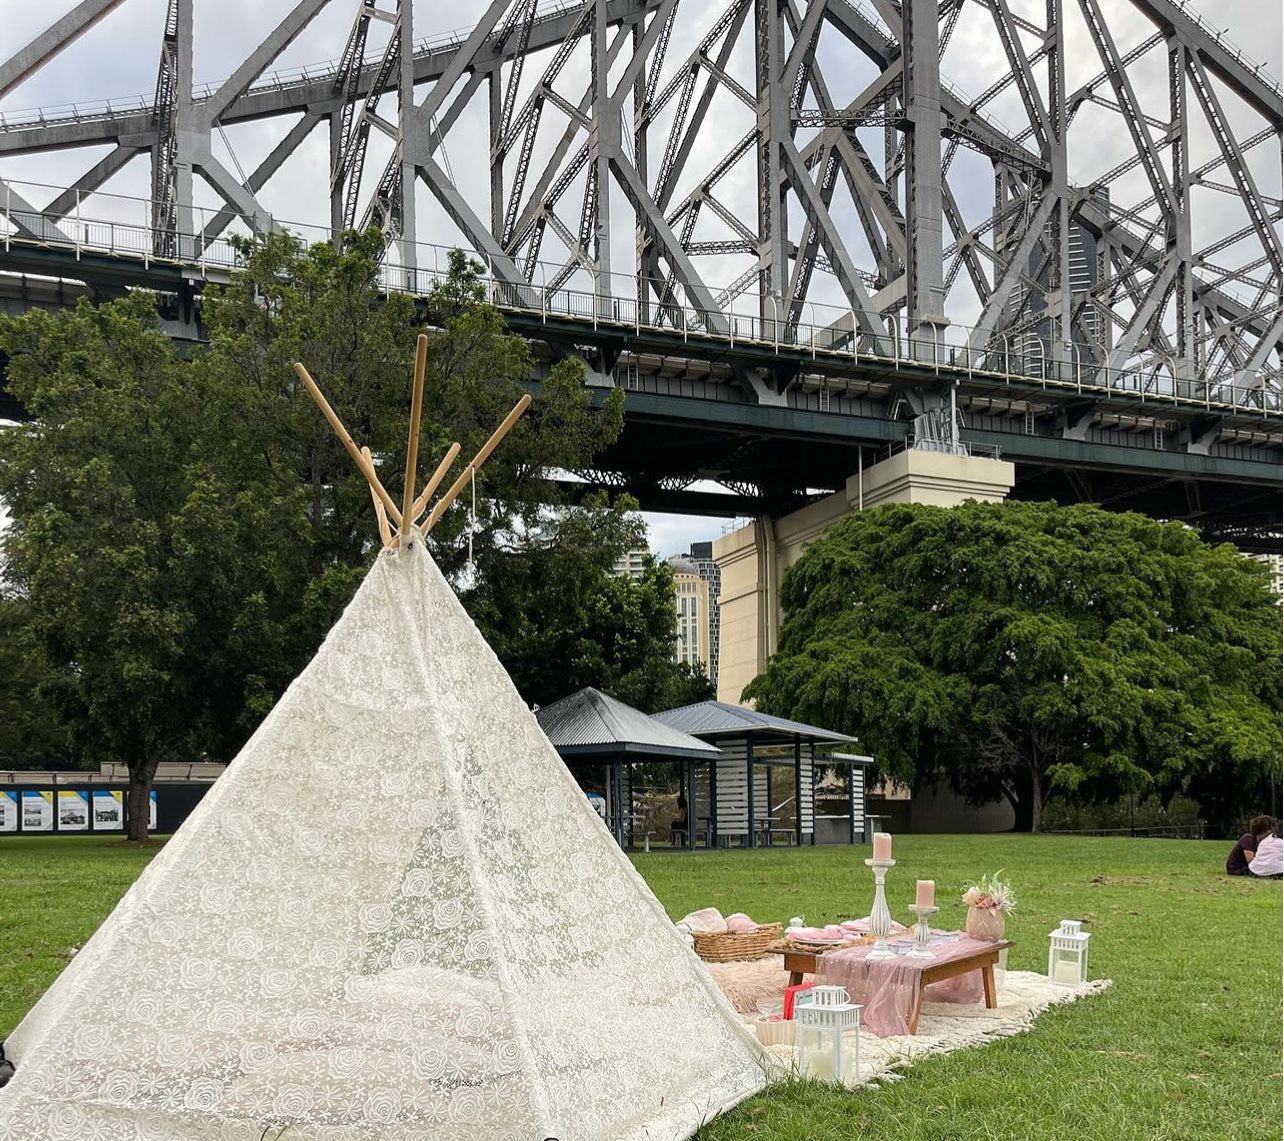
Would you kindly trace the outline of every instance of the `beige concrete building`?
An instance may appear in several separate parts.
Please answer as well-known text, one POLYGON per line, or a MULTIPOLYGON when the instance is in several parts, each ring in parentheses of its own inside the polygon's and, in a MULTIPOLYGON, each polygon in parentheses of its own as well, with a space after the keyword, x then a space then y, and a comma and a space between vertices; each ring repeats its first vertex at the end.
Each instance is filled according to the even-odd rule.
POLYGON ((739 704, 744 687, 764 669, 768 657, 775 651, 780 627, 779 585, 784 571, 796 561, 807 544, 852 511, 890 503, 922 503, 951 507, 970 499, 992 502, 1002 501, 1015 483, 1015 465, 1001 460, 912 449, 897 454, 848 479, 845 489, 777 520, 765 516, 715 541, 713 555, 721 570, 718 700, 739 704))
POLYGON ((711 610, 716 601, 711 596, 708 582, 699 574, 699 570, 692 561, 681 556, 675 556, 669 560, 673 573, 675 589, 675 660, 701 666, 708 677, 711 673, 711 610))

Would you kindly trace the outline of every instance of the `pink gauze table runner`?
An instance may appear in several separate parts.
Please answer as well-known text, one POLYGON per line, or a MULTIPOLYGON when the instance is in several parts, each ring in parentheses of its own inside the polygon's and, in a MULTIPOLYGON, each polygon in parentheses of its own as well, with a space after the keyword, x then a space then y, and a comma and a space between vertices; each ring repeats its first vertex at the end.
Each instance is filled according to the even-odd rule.
MULTIPOLYGON (((931 959, 907 958, 906 953, 913 945, 912 941, 895 942, 890 945, 897 953, 895 959, 867 961, 869 945, 827 952, 818 958, 817 981, 846 988, 852 1002, 862 1004, 861 1027, 879 1037, 907 1034, 920 987, 922 970, 988 949, 992 944, 962 935, 941 934, 933 936, 930 948, 935 956, 931 959)), ((976 970, 928 986, 923 1000, 929 1002, 976 1003, 984 1000, 982 974, 976 970)))

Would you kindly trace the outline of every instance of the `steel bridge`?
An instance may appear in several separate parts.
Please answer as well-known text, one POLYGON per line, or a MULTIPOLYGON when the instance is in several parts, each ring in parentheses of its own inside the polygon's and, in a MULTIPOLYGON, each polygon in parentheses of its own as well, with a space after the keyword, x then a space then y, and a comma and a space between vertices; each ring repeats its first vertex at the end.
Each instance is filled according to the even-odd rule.
MULTIPOLYGON (((1189 521, 1251 549, 1279 550, 1281 435, 1281 91, 1279 83, 1177 0, 582 0, 492 0, 469 31, 417 37, 411 0, 298 0, 222 83, 194 85, 195 0, 168 0, 154 89, 142 96, 0 114, 0 305, 44 305, 143 285, 170 299, 176 334, 199 337, 199 291, 238 264, 232 237, 289 229, 308 239, 331 239, 356 226, 383 229, 386 287, 423 293, 452 245, 470 249, 483 265, 490 294, 546 360, 570 354, 587 360, 591 385, 629 388, 626 434, 589 480, 632 490, 652 509, 782 513, 900 447, 999 452, 1017 465, 1016 495, 1096 501, 1189 521), (314 20, 339 8, 353 16, 331 64, 272 68, 314 20), (10 174, 10 160, 86 147, 94 161, 70 184, 43 186, 10 174), (228 132, 271 120, 276 143, 246 173, 228 132), (290 159, 321 153, 330 177, 301 184, 290 159), (118 192, 140 166, 149 175, 140 194, 118 192)), ((127 0, 82 0, 24 46, 0 44, 0 108, 26 83, 127 0)))

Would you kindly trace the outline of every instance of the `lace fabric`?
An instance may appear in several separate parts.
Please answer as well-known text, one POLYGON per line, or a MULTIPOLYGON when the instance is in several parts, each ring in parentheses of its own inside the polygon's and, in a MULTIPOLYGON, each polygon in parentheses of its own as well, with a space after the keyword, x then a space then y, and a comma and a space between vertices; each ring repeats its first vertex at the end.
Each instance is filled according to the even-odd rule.
POLYGON ((288 1125, 282 1141, 643 1140, 679 1138, 766 1083, 765 1057, 570 776, 421 543, 381 557, 320 650, 226 772, 8 1041, 18 1072, 0 1095, 0 1141, 256 1141, 288 1125))

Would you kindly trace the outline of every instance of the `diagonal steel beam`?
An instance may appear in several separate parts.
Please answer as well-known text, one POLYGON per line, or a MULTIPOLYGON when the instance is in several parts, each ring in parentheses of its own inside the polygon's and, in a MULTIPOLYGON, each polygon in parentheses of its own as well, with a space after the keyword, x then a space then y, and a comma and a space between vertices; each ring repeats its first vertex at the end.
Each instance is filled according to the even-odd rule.
POLYGON ((74 185, 63 191, 45 209, 46 216, 54 220, 63 218, 74 210, 78 202, 92 193, 137 155, 144 152, 146 148, 119 144, 81 176, 74 185))
POLYGON ((270 232, 278 231, 280 227, 260 204, 252 191, 241 183, 213 156, 207 153, 196 159, 194 165, 204 179, 236 213, 248 220, 256 237, 261 237, 270 232))
POLYGON ((1169 259, 1152 280, 1146 293, 1128 326, 1119 337, 1107 359, 1107 368, 1114 370, 1123 370, 1127 362, 1136 350, 1144 335, 1151 331, 1156 317, 1166 302, 1177 275, 1178 266, 1175 259, 1169 259))
POLYGON ((1153 191, 1165 211, 1171 213, 1177 209, 1172 188, 1163 170, 1157 148, 1148 128, 1138 100, 1116 46, 1110 35, 1098 0, 1078 0, 1089 32, 1120 106, 1122 114, 1153 191))
POLYGON ((44 212, 32 205, 10 184, 0 177, 0 211, 23 236, 42 241, 50 241, 74 244, 74 240, 46 216, 44 212))
POLYGON ((199 104, 199 112, 202 120, 209 125, 217 122, 230 104, 239 97, 270 63, 285 50, 330 0, 300 0, 296 5, 242 63, 230 77, 223 82, 212 96, 199 104))
POLYGON ((1242 385, 1262 384, 1265 378, 1259 374, 1271 352, 1277 350, 1284 351, 1281 339, 1284 334, 1284 318, 1277 314, 1273 324, 1252 349, 1236 375, 1236 381, 1242 385))
POLYGON ((1048 114, 1038 92, 1038 88, 1023 46, 1019 37, 1014 16, 1006 0, 989 0, 989 6, 1016 85, 1041 151, 1046 153, 1052 132, 1048 114))
POLYGON ((469 205, 463 195, 431 156, 418 163, 418 175, 464 235, 487 260, 488 268, 495 278, 517 289, 517 295, 524 303, 538 307, 538 298, 515 262, 469 205))
MULTIPOLYGON (((246 184, 250 192, 257 193, 282 164, 298 147, 322 119, 322 115, 311 111, 304 114, 301 118, 250 175, 246 184)), ((231 209, 225 209, 218 212, 211 221, 207 223, 200 237, 200 247, 205 250, 238 216, 239 212, 231 209)))
POLYGON ((1191 53, 1187 60, 1187 73, 1228 168, 1242 197, 1261 244, 1278 275, 1284 270, 1284 253, 1279 235, 1272 223, 1264 201, 1209 80, 1203 64, 1197 55, 1191 53))
POLYGON ((856 314, 862 332, 870 337, 885 350, 886 332, 881 326, 878 312, 855 267, 829 212, 809 174, 799 152, 792 139, 785 138, 781 143, 783 154, 791 170, 791 184, 800 197, 807 216, 820 233, 820 241, 833 266, 849 303, 856 314))
POLYGON ((80 3, 0 64, 0 97, 2 97, 63 50, 122 2, 122 0, 83 0, 80 3))
MULTIPOLYGON (((688 296, 703 313, 705 326, 719 335, 726 335, 727 322, 708 287, 703 281, 634 167, 622 154, 617 153, 611 156, 610 165, 618 183, 635 211, 639 224, 645 228, 683 286, 688 296)), ((604 193, 606 188, 601 188, 598 193, 604 193)))
POLYGON ((1194 54, 1198 55, 1215 74, 1279 131, 1284 127, 1280 87, 1268 81, 1261 73, 1260 65, 1256 67, 1226 43, 1180 0, 1131 0, 1152 22, 1176 33, 1194 54))
POLYGON ((995 285, 977 321, 969 341, 970 348, 974 351, 984 350, 1017 285, 1028 266, 1030 255, 1051 216, 1056 204, 1055 195, 1044 196, 1028 221, 1023 235, 1013 248, 1003 274, 996 277, 995 285))

